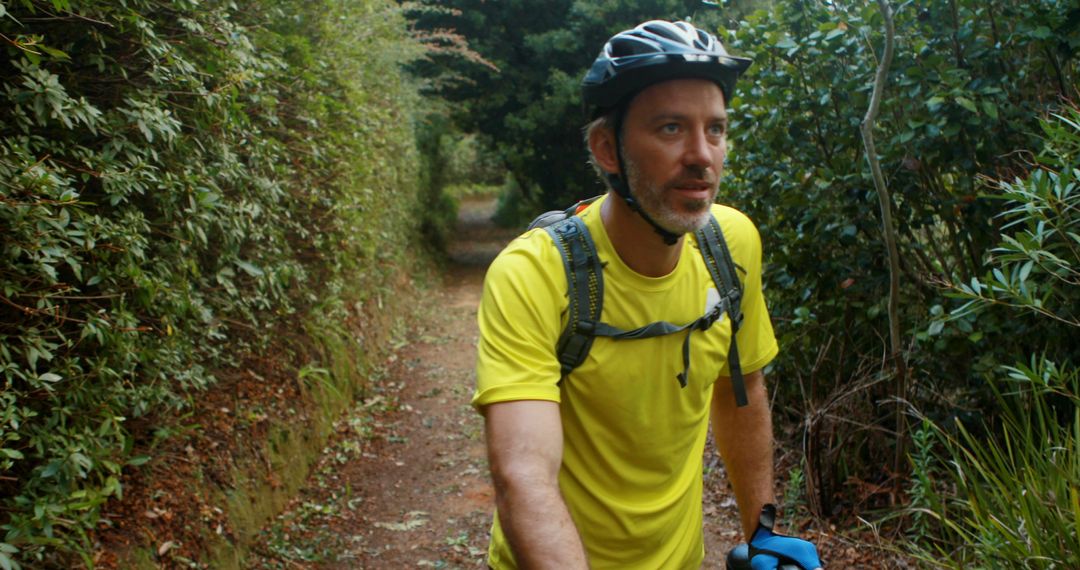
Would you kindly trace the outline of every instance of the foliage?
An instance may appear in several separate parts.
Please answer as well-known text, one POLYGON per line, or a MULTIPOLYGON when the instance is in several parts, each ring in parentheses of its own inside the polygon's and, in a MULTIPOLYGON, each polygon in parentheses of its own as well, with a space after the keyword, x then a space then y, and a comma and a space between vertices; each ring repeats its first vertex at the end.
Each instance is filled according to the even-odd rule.
POLYGON ((990 567, 1035 568, 1071 568, 1080 564, 1078 505, 1080 484, 1080 375, 1075 368, 1062 367, 1044 358, 1033 357, 1031 363, 1003 368, 1002 388, 993 387, 1000 409, 1000 422, 989 437, 958 424, 956 436, 943 426, 936 429, 943 444, 942 460, 948 460, 948 470, 918 471, 919 480, 943 479, 946 486, 927 484, 929 506, 918 513, 927 521, 934 520, 933 533, 924 522, 919 540, 907 548, 934 565, 951 568, 990 567))
POLYGON ((997 402, 997 413, 970 429, 963 424, 934 426, 936 435, 943 443, 941 467, 935 469, 916 460, 915 473, 924 500, 918 513, 934 517, 933 533, 924 528, 913 545, 923 557, 948 567, 999 566, 1031 568, 1074 567, 1080 564, 1080 404, 1080 372, 1075 367, 1079 352, 1073 340, 1080 325, 1073 311, 1080 305, 1080 141, 1080 108, 1068 107, 1042 123, 1046 146, 1037 156, 1036 168, 1025 177, 999 184, 999 197, 1007 201, 1001 243, 990 252, 991 269, 985 277, 954 286, 965 303, 953 311, 950 318, 982 317, 996 310, 1024 314, 1045 332, 1025 363, 998 367, 986 381, 997 402))
POLYGON ((422 161, 420 186, 422 195, 419 207, 429 213, 420 228, 424 241, 438 251, 444 251, 449 241, 457 211, 457 202, 445 189, 449 182, 449 163, 451 159, 447 154, 448 150, 446 140, 449 136, 450 126, 444 115, 429 112, 417 128, 417 142, 421 150, 422 161))
POLYGON ((417 17, 417 26, 429 30, 453 30, 470 38, 470 46, 491 63, 491 67, 435 56, 417 67, 419 73, 429 76, 441 75, 447 67, 457 70, 460 80, 436 85, 438 94, 461 104, 455 118, 461 130, 480 134, 500 155, 515 179, 515 186, 536 209, 523 213, 501 212, 501 216, 516 223, 527 221, 544 209, 552 209, 601 192, 601 185, 588 165, 580 128, 585 123, 579 99, 579 83, 606 40, 614 33, 653 18, 718 18, 714 11, 695 0, 561 0, 540 4, 523 0, 489 2, 482 0, 453 0, 436 4, 452 7, 455 11, 428 12, 417 17))
POLYGON ((1080 240, 1080 147, 1080 109, 1074 107, 1065 109, 1052 119, 1043 120, 1042 127, 1049 144, 1037 161, 1039 167, 1025 178, 1000 183, 1000 198, 1008 201, 1010 207, 1001 214, 1008 220, 1003 229, 1002 243, 991 252, 995 267, 984 276, 957 285, 959 297, 968 301, 953 312, 952 318, 960 318, 993 304, 1020 308, 1066 332, 1080 326, 1080 240))
POLYGON ((121 494, 120 473, 147 459, 132 457, 131 420, 182 407, 193 392, 213 385, 212 369, 230 365, 240 352, 267 345, 276 326, 307 315, 315 304, 344 307, 382 286, 401 261, 417 223, 416 158, 411 111, 417 96, 398 68, 422 50, 409 36, 400 6, 387 0, 291 2, 160 0, 21 0, 0 5, 0 134, 0 250, 0 371, 4 387, 0 395, 0 500, 3 506, 0 566, 45 559, 50 550, 85 552, 103 501, 121 494))
MULTIPOLYGON (((885 504, 884 483, 894 476, 879 467, 891 463, 896 438, 888 428, 893 410, 882 375, 887 333, 885 305, 888 278, 870 174, 863 159, 858 127, 868 105, 876 62, 872 47, 882 45, 880 13, 872 3, 847 4, 822 1, 785 1, 746 17, 728 42, 734 50, 755 58, 732 106, 731 150, 723 200, 745 209, 760 227, 766 248, 766 289, 783 351, 775 366, 780 408, 806 420, 808 502, 816 514, 835 513, 846 503, 885 504)), ((906 1, 895 5, 896 50, 877 126, 877 152, 894 198, 902 269, 901 324, 914 385, 907 399, 927 406, 933 417, 969 414, 987 403, 979 393, 982 374, 1000 360, 990 347, 1005 352, 1022 338, 1026 324, 1003 319, 987 319, 977 331, 971 319, 958 319, 946 327, 931 325, 928 312, 944 313, 949 302, 937 285, 956 272, 966 282, 983 271, 984 254, 998 239, 995 200, 980 197, 986 175, 996 177, 1021 169, 1019 150, 1037 148, 1037 117, 1068 92, 1080 76, 1080 36, 1069 6, 1059 2, 1020 7, 1012 2, 948 2, 906 1), (991 347, 985 339, 1001 339, 991 347)))
POLYGON ((934 475, 938 469, 934 451, 936 440, 934 426, 930 421, 924 418, 919 428, 915 430, 912 440, 912 449, 910 457, 912 464, 912 474, 908 482, 910 502, 908 508, 912 515, 908 532, 914 541, 920 541, 931 533, 931 521, 928 513, 939 507, 939 493, 935 486, 934 475))

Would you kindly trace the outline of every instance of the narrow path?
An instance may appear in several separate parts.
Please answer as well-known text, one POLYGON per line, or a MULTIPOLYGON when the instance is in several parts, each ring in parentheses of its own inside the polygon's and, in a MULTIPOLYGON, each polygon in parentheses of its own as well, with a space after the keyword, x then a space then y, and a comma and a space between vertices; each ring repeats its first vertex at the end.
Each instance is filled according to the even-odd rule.
POLYGON ((289 510, 263 531, 265 539, 250 564, 250 568, 483 568, 493 502, 483 444, 482 419, 469 405, 474 379, 477 310, 485 268, 513 234, 491 226, 494 200, 469 200, 461 205, 456 242, 450 247, 451 262, 442 284, 427 291, 395 341, 395 353, 377 373, 372 393, 338 424, 333 443, 328 447, 314 477, 289 510))

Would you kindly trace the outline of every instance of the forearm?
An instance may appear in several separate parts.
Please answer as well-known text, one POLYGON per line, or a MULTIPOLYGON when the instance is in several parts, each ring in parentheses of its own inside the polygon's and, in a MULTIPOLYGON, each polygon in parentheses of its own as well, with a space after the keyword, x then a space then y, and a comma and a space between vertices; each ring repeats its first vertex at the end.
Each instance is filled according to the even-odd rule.
POLYGON ((494 485, 499 522, 514 554, 518 567, 527 569, 542 568, 578 570, 588 568, 581 540, 559 490, 558 479, 562 455, 562 431, 558 403, 542 401, 515 401, 490 405, 485 412, 489 462, 494 485))
POLYGON ((520 481, 515 483, 496 483, 496 503, 500 524, 513 552, 518 566, 525 569, 583 569, 588 567, 580 537, 556 485, 520 481))
POLYGON ((714 400, 712 417, 715 439, 720 453, 723 458, 728 478, 737 501, 745 537, 748 541, 756 528, 761 507, 765 504, 775 502, 772 425, 763 373, 747 374, 745 379, 749 403, 744 407, 736 407, 730 388, 730 381, 724 377, 719 380, 714 400))

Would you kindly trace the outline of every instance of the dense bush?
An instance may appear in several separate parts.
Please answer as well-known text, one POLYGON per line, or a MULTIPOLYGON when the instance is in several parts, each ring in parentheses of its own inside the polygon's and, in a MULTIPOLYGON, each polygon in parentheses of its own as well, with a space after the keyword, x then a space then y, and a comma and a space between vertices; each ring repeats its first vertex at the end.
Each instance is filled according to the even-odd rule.
POLYGON ((424 210, 419 207, 413 113, 416 92, 398 69, 419 52, 396 3, 388 0, 249 2, 178 0, 21 0, 0 5, 0 252, 0 373, 0 513, 0 568, 41 557, 47 549, 78 550, 104 501, 123 492, 117 475, 126 467, 146 459, 131 457, 130 419, 184 406, 191 393, 214 383, 213 369, 234 363, 241 352, 265 344, 276 326, 289 319, 339 318, 345 305, 381 288, 416 236, 424 210))
POLYGON ((902 265, 901 319, 914 384, 898 394, 884 365, 888 334, 885 310, 888 277, 876 197, 859 131, 882 45, 883 25, 876 5, 818 1, 774 2, 771 10, 749 15, 731 35, 732 48, 755 59, 733 105, 732 149, 725 199, 745 208, 761 228, 767 256, 766 287, 783 349, 775 367, 781 411, 804 420, 809 506, 819 514, 832 514, 858 500, 865 506, 889 504, 895 451, 907 434, 893 433, 896 397, 921 406, 936 419, 953 415, 970 418, 994 406, 983 386, 983 375, 1013 349, 1027 342, 1062 343, 1062 339, 1037 335, 1022 321, 988 318, 977 327, 968 319, 932 324, 930 315, 946 313, 950 304, 939 284, 955 275, 965 282, 982 273, 985 254, 998 240, 997 200, 982 197, 986 179, 1022 170, 1023 150, 1037 148, 1038 116, 1069 95, 1080 76, 1080 37, 1067 3, 958 2, 901 2, 896 7, 897 45, 878 121, 877 149, 893 199, 902 265))

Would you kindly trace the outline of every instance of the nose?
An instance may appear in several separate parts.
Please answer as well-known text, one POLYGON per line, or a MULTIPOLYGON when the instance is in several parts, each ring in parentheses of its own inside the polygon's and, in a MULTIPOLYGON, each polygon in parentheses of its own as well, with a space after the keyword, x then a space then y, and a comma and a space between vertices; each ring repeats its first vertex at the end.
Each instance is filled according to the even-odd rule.
POLYGON ((715 161, 716 144, 712 141, 704 130, 694 129, 691 135, 686 138, 686 144, 683 155, 683 162, 684 166, 693 167, 704 169, 712 167, 715 161))

